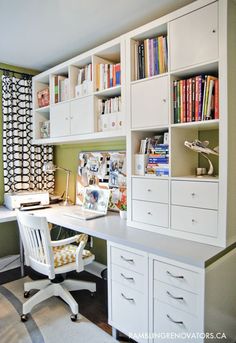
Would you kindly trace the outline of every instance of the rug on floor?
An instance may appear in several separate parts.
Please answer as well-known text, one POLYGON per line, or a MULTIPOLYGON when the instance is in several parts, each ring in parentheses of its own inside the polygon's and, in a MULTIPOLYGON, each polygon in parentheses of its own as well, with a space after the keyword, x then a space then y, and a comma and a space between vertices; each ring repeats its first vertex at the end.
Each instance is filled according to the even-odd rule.
POLYGON ((112 343, 117 342, 108 334, 80 314, 79 322, 72 322, 70 319, 70 311, 67 305, 57 297, 53 297, 37 305, 32 311, 32 313, 26 323, 22 323, 20 319, 20 315, 22 311, 22 303, 26 301, 23 296, 23 283, 31 280, 28 278, 23 278, 0 286, 0 343, 86 343, 112 343))

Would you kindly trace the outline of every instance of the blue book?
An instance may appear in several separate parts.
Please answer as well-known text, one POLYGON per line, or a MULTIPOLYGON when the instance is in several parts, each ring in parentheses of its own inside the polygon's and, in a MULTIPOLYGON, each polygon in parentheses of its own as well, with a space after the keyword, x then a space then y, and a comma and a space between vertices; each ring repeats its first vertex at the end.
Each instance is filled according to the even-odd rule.
POLYGON ((154 75, 155 75, 159 74, 159 70, 158 55, 158 39, 156 38, 153 39, 153 43, 154 59, 154 75))

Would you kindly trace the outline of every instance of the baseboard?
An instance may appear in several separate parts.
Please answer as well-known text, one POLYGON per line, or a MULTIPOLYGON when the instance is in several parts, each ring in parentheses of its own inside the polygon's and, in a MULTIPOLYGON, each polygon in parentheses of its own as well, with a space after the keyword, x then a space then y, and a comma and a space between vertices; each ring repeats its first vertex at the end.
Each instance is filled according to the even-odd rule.
POLYGON ((90 273, 96 276, 101 278, 101 273, 105 268, 106 270, 107 266, 100 263, 96 261, 93 262, 89 264, 90 265, 85 266, 85 270, 90 273))
POLYGON ((20 267, 20 256, 19 254, 17 255, 12 255, 0 258, 0 272, 3 272, 20 267))

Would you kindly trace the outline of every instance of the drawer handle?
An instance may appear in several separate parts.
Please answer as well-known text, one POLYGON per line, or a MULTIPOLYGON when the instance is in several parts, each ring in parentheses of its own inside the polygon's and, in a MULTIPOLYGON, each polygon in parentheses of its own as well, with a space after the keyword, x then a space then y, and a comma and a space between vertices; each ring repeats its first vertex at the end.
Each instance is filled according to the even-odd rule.
POLYGON ((169 314, 166 315, 169 320, 174 323, 179 325, 183 325, 184 324, 183 321, 177 321, 173 320, 169 314))
POLYGON ((151 189, 147 189, 148 192, 151 192, 151 189))
POLYGON ((122 273, 119 274, 125 279, 129 281, 130 281, 134 282, 134 278, 132 277, 128 277, 126 276, 122 273))
POLYGON ((134 264, 134 260, 132 259, 128 259, 121 255, 120 257, 122 260, 131 264, 134 264))
POLYGON ((152 215, 152 214, 149 210, 147 213, 148 215, 152 215))
POLYGON ((178 300, 182 300, 183 302, 184 298, 182 297, 177 297, 173 295, 168 291, 166 293, 173 299, 178 300))
POLYGON ((126 297, 122 292, 121 295, 125 300, 132 302, 135 302, 134 298, 130 298, 126 297))
POLYGON ((197 223, 197 222, 194 218, 192 220, 192 224, 197 223))
POLYGON ((184 279, 184 276, 180 275, 180 276, 172 274, 171 272, 167 271, 166 272, 167 274, 172 277, 178 279, 184 279))

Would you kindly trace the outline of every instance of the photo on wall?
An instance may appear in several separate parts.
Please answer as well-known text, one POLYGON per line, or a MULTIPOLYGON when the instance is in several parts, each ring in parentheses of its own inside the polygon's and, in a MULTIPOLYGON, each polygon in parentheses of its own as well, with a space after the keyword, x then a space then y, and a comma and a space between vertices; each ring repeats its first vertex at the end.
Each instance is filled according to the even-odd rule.
POLYGON ((91 151, 87 152, 83 152, 79 153, 78 164, 78 169, 76 187, 76 204, 81 205, 83 202, 85 194, 85 189, 97 187, 101 189, 110 189, 109 210, 118 211, 121 203, 126 205, 126 153, 123 151, 91 151))

